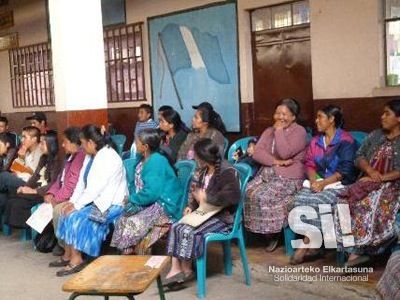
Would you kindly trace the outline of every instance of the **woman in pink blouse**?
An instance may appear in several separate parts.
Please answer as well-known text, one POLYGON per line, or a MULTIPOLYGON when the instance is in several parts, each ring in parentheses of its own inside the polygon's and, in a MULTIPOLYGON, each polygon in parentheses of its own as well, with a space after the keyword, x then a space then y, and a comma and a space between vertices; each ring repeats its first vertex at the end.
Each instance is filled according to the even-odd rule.
POLYGON ((273 117, 274 121, 274 125, 265 130, 256 146, 253 159, 262 165, 262 167, 253 180, 248 184, 247 191, 247 199, 245 203, 245 227, 252 232, 266 235, 269 241, 266 251, 270 252, 276 249, 278 241, 277 235, 286 224, 287 214, 287 206, 296 194, 301 188, 304 177, 304 169, 303 162, 305 155, 305 151, 307 144, 307 137, 306 130, 301 126, 296 123, 297 118, 300 111, 300 107, 296 100, 289 98, 280 101, 277 106, 273 117))

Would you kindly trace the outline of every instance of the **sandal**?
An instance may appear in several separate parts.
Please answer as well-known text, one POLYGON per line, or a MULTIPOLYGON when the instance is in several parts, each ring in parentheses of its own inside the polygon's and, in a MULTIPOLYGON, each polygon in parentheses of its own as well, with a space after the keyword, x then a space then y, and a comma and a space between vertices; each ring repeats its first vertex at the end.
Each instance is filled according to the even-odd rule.
POLYGON ((183 283, 185 278, 185 274, 182 272, 180 272, 168 278, 165 278, 163 281, 163 286, 168 287, 170 287, 178 283, 183 283))
POLYGON ((271 252, 275 251, 278 246, 279 241, 278 238, 274 238, 270 240, 268 245, 265 249, 266 252, 271 252))
POLYGON ((55 261, 49 263, 49 267, 64 267, 68 265, 70 261, 68 260, 64 260, 61 256, 61 258, 55 261))
POLYGON ((345 267, 355 267, 366 263, 370 261, 370 260, 369 256, 362 255, 357 258, 352 260, 348 260, 345 264, 345 267))
POLYGON ((187 273, 184 273, 184 277, 183 282, 188 282, 192 281, 196 279, 196 276, 194 271, 191 272, 186 274, 187 273))
POLYGON ((56 271, 56 276, 59 277, 61 277, 69 275, 80 272, 86 265, 86 262, 83 262, 77 265, 73 265, 70 263, 63 269, 57 272, 56 271))

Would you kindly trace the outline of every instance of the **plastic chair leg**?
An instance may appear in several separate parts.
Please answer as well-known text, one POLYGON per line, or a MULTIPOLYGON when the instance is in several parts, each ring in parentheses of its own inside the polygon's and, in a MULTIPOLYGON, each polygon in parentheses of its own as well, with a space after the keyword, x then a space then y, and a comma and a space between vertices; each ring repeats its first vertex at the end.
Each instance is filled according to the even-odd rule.
POLYGON ((207 250, 206 246, 205 249, 204 253, 202 257, 197 258, 196 264, 197 272, 197 290, 198 298, 203 299, 205 298, 206 294, 206 248, 207 250))
POLYGON ((291 227, 286 227, 285 229, 284 227, 284 232, 285 246, 286 254, 287 256, 291 256, 294 254, 294 250, 291 244, 291 242, 295 237, 295 233, 289 228, 291 227))
POLYGON ((224 262, 224 266, 225 274, 229 276, 233 275, 232 274, 232 260, 231 245, 230 241, 227 241, 223 242, 223 248, 224 262))
POLYGON ((243 270, 245 275, 245 279, 246 285, 251 285, 251 280, 247 257, 245 245, 243 234, 243 230, 239 235, 238 241, 239 245, 241 258, 243 267, 243 270))
POLYGON ((20 240, 23 241, 28 241, 32 239, 32 233, 30 229, 28 228, 26 229, 22 229, 21 231, 20 240))
POLYGON ((8 236, 10 236, 12 233, 12 231, 11 227, 4 223, 4 215, 1 215, 1 223, 3 235, 8 236))
POLYGON ((345 252, 343 251, 338 251, 336 254, 336 261, 338 266, 343 266, 345 263, 345 252))

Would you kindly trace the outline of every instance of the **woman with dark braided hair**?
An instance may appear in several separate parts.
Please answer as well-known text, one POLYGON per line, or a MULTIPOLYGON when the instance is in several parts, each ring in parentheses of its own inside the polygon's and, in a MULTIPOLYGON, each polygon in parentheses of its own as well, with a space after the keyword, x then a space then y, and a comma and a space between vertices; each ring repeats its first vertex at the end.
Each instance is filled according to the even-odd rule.
POLYGON ((172 267, 166 278, 164 284, 171 288, 177 284, 192 279, 194 275, 192 268, 191 260, 196 258, 202 256, 204 237, 207 233, 221 233, 229 231, 233 222, 235 209, 240 199, 240 187, 238 175, 235 169, 228 163, 222 159, 218 145, 208 138, 206 139, 200 139, 194 146, 195 158, 199 166, 198 170, 195 174, 192 183, 188 205, 184 211, 186 217, 200 207, 210 206, 219 212, 207 218, 200 224, 196 227, 182 223, 183 220, 173 225, 170 231, 168 246, 168 254, 173 256, 172 267))
POLYGON ((192 120, 193 131, 189 133, 185 141, 180 148, 178 153, 177 160, 184 160, 188 159, 190 160, 194 159, 194 151, 193 146, 199 139, 204 138, 209 138, 213 140, 217 145, 220 149, 221 155, 223 155, 224 143, 224 136, 223 136, 226 132, 225 126, 219 114, 215 112, 212 105, 208 102, 204 102, 197 106, 193 106, 196 112, 192 120))
MULTIPOLYGON (((356 178, 356 170, 354 164, 356 150, 356 146, 355 142, 350 134, 342 129, 344 121, 341 108, 337 106, 329 105, 324 107, 317 112, 316 124, 319 134, 312 139, 306 154, 305 164, 309 185, 304 184, 305 187, 295 196, 293 207, 300 207, 304 206, 313 208, 318 212, 320 204, 336 206, 337 200, 337 196, 340 192, 341 188, 354 182, 356 178)), ((298 264, 319 258, 323 254, 321 249, 313 249, 299 248, 289 262, 292 264, 298 264)), ((305 221, 321 230, 321 222, 319 218, 305 221)), ((309 243, 309 238, 305 236, 304 243, 309 243)))

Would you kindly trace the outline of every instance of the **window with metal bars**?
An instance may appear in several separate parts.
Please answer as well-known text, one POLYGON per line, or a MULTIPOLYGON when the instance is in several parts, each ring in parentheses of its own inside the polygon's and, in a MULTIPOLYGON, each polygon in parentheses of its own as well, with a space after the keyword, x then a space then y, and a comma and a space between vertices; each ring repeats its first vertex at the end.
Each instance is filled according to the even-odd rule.
POLYGON ((104 36, 106 69, 108 101, 113 103, 117 102, 136 101, 140 101, 145 100, 144 75, 144 69, 142 53, 142 27, 143 23, 137 23, 135 24, 125 25, 111 28, 104 31, 104 36))
POLYGON ((386 86, 400 86, 400 0, 386 0, 384 8, 385 24, 385 30, 386 74, 386 86))
POLYGON ((13 49, 9 50, 10 72, 11 78, 12 96, 13 108, 33 107, 54 106, 54 100, 53 75, 50 43, 41 43, 13 49))
MULTIPOLYGON (((144 73, 144 66, 142 54, 142 29, 143 23, 137 23, 105 29, 104 36, 105 61, 108 99, 110 103, 145 100, 144 73)), ((9 50, 9 55, 11 79, 13 108, 22 108, 48 106, 54 106, 54 98, 53 75, 50 43, 41 43, 37 44, 13 49, 9 50)))

